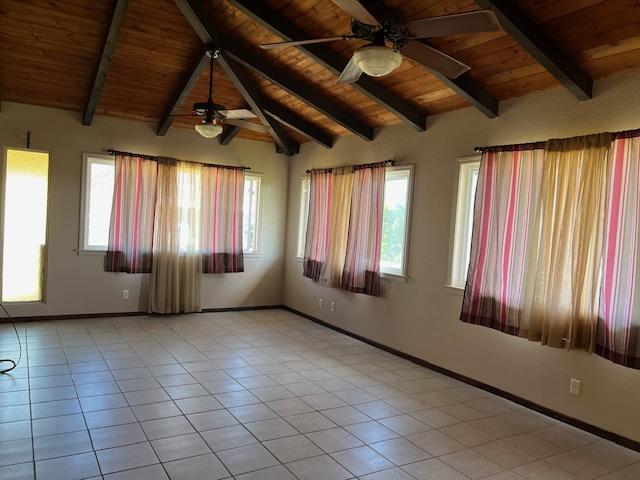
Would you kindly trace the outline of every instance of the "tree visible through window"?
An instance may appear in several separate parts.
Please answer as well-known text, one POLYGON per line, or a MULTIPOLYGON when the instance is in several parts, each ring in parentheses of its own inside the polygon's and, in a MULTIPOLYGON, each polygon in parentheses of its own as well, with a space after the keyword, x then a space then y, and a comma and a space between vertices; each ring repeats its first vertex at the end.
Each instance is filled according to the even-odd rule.
POLYGON ((407 168, 389 168, 386 173, 384 200, 383 224, 381 256, 381 272, 401 275, 405 275, 405 255, 408 224, 408 217, 411 169, 407 168))

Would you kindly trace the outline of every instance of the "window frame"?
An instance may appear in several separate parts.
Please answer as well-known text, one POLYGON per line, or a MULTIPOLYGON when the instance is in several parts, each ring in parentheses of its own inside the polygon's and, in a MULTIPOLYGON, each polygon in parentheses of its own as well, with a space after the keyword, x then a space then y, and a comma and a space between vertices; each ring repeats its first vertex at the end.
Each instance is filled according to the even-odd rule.
POLYGON ((471 192, 471 185, 474 170, 479 172, 481 155, 472 155, 458 158, 453 193, 451 231, 448 280, 445 286, 460 294, 464 291, 466 280, 461 273, 467 270, 468 266, 470 251, 465 253, 466 247, 470 242, 473 232, 473 206, 475 198, 475 192, 471 192))
POLYGON ((88 207, 90 199, 90 188, 88 176, 90 172, 89 165, 90 158, 100 160, 95 163, 107 164, 111 164, 115 167, 115 155, 86 152, 82 152, 81 185, 80 210, 80 221, 77 253, 85 255, 105 255, 108 248, 108 245, 103 249, 99 247, 91 247, 87 244, 88 240, 88 219, 89 211, 88 207))
POLYGON ((414 181, 415 165, 410 164, 406 165, 395 165, 386 167, 385 176, 385 184, 387 179, 386 172, 393 171, 409 170, 406 204, 406 214, 404 228, 405 234, 402 259, 402 267, 398 270, 389 270, 385 271, 382 266, 382 257, 380 260, 380 273, 383 278, 391 278, 408 279, 408 266, 410 242, 411 220, 412 212, 414 181))
POLYGON ((308 221, 310 194, 310 183, 311 177, 309 174, 305 174, 300 177, 299 205, 298 220, 298 227, 296 249, 294 259, 301 261, 304 259, 304 254, 306 239, 306 228, 308 221), (306 195, 304 201, 303 199, 304 187, 305 183, 307 184, 306 195))
POLYGON ((31 148, 4 146, 0 163, 0 270, 0 300, 3 304, 14 305, 39 305, 47 303, 48 283, 48 268, 50 232, 49 224, 50 220, 51 204, 51 172, 52 156, 51 152, 44 150, 39 150, 31 148), (47 154, 48 158, 47 185, 47 204, 45 228, 45 251, 43 265, 42 288, 42 300, 15 301, 2 301, 3 289, 3 275, 1 274, 4 270, 4 242, 5 220, 5 197, 7 174, 7 158, 9 150, 13 150, 47 154))
MULTIPOLYGON (((396 165, 386 167, 385 176, 386 183, 386 171, 394 171, 405 170, 409 171, 409 176, 407 192, 407 202, 406 207, 407 211, 404 228, 405 233, 402 260, 402 269, 393 271, 389 270, 385 271, 380 266, 380 273, 382 278, 395 279, 402 279, 406 280, 408 277, 408 267, 412 210, 415 169, 415 164, 410 164, 406 165, 396 165)), ((304 253, 304 244, 303 240, 306 236, 306 228, 302 229, 308 220, 308 214, 310 190, 310 184, 307 191, 306 200, 306 208, 303 204, 303 184, 310 181, 310 174, 305 174, 300 177, 299 211, 298 214, 298 226, 295 260, 302 261, 304 253)))
MULTIPOLYGON (((260 257, 262 253, 261 249, 262 225, 262 198, 264 174, 259 172, 245 171, 245 182, 248 177, 255 177, 258 181, 258 187, 256 209, 255 242, 255 250, 251 252, 246 252, 243 244, 243 256, 249 258, 256 257, 260 257)), ((244 210, 243 212, 243 231, 244 229, 244 210)), ((244 182, 243 183, 243 195, 244 193, 244 182)), ((244 230, 243 232, 243 239, 244 237, 244 230)))

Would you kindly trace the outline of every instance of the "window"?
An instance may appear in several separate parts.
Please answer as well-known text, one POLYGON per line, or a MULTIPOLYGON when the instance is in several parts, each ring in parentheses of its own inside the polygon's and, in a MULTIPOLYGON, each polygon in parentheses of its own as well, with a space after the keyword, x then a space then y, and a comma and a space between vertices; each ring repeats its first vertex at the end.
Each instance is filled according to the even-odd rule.
POLYGON ((299 214, 297 250, 296 257, 303 259, 304 255, 308 215, 309 209, 310 185, 310 177, 306 175, 302 177, 300 195, 300 205, 299 214))
POLYGON ((383 223, 380 267, 382 273, 402 276, 406 276, 406 260, 411 191, 411 181, 412 167, 387 167, 385 181, 383 223))
POLYGON ((456 212, 452 263, 450 281, 451 286, 459 288, 465 288, 471 245, 473 223, 475 192, 479 173, 480 163, 475 156, 473 160, 465 159, 461 160, 459 167, 456 212))
POLYGON ((90 154, 83 154, 83 187, 82 208, 83 222, 80 234, 81 236, 80 248, 84 250, 105 251, 107 248, 114 187, 115 163, 113 156, 90 154))
POLYGON ((245 173, 243 204, 243 252, 246 254, 255 254, 259 253, 259 227, 261 184, 261 176, 255 174, 245 173))
MULTIPOLYGON (((412 167, 402 166, 400 167, 388 167, 386 171, 381 258, 381 273, 403 276, 406 276, 406 263, 410 209, 412 167)), ((308 217, 310 188, 310 176, 304 176, 301 182, 299 224, 297 250, 297 257, 303 258, 306 238, 306 229, 308 217)))
MULTIPOLYGON (((112 206, 115 175, 115 161, 113 156, 96 154, 83 154, 82 216, 82 221, 80 235, 80 249, 86 251, 98 251, 103 252, 107 250, 112 206)), ((257 254, 259 250, 259 227, 260 209, 261 175, 248 173, 245 175, 244 190, 243 217, 243 251, 247 254, 257 254)), ((194 195, 198 196, 199 192, 191 192, 186 176, 182 175, 178 179, 180 186, 179 202, 181 207, 196 208, 191 199, 194 195)), ((187 229, 183 228, 180 234, 180 245, 188 245, 187 229)))
POLYGON ((4 196, 2 275, 2 301, 9 302, 42 301, 44 297, 44 281, 45 275, 48 196, 49 153, 28 150, 6 149, 4 196))

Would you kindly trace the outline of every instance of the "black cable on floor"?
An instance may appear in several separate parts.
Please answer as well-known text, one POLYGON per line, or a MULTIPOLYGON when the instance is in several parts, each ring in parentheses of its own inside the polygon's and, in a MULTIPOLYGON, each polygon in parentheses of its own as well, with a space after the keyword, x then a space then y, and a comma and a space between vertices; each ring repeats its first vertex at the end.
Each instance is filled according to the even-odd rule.
MULTIPOLYGON (((0 374, 6 374, 16 368, 19 363, 20 363, 22 354, 22 347, 20 338, 16 327, 15 322, 11 321, 18 340, 19 346, 19 357, 17 362, 11 359, 0 359, 0 363, 11 363, 12 365, 11 367, 0 370, 0 374)), ((11 319, 11 316, 2 303, 0 303, 0 306, 8 318, 11 319)))

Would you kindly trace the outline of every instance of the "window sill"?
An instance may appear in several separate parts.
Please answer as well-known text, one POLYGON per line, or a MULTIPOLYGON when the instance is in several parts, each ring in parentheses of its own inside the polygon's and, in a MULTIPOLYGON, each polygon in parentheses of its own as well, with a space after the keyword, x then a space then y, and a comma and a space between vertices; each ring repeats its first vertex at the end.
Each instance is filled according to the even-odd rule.
POLYGON ((465 291, 465 288, 452 285, 444 285, 445 288, 449 293, 461 296, 463 296, 465 291))
POLYGON ((383 280, 384 279, 392 281, 404 283, 408 283, 409 278, 407 275, 381 272, 380 276, 383 280))
POLYGON ((293 260, 299 263, 303 263, 304 259, 305 258, 301 257, 296 256, 292 259, 295 259, 293 260))
POLYGON ((106 254, 106 250, 88 250, 76 249, 75 252, 80 256, 105 256, 106 254))
POLYGON ((246 253, 248 254, 243 254, 243 257, 246 258, 260 258, 262 255, 259 253, 246 253))
MULTIPOLYGON (((29 300, 27 301, 2 301, 3 305, 11 307, 16 306, 32 306, 45 305, 47 304, 46 300, 29 300)), ((1 318, 13 318, 11 317, 0 317, 1 318)))

